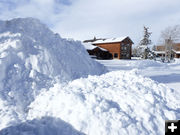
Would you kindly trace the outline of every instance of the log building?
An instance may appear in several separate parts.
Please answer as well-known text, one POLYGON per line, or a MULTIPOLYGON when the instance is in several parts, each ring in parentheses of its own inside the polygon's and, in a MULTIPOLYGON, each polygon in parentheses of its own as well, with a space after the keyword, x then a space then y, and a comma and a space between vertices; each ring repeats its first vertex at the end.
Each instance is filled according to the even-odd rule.
MULTIPOLYGON (((180 58, 180 43, 176 43, 172 45, 172 50, 171 48, 172 53, 170 54, 172 54, 174 58, 180 58)), ((158 56, 164 57, 165 55, 165 46, 163 45, 157 45, 159 46, 155 46, 155 50, 154 53, 158 56)))
MULTIPOLYGON (((94 41, 90 43, 93 45, 104 49, 105 49, 110 53, 111 53, 113 59, 131 59, 132 51, 132 44, 133 44, 132 40, 128 37, 120 37, 118 38, 101 39, 97 39, 95 38, 92 40, 88 40, 90 41, 94 41)), ((86 41, 88 41, 87 39, 86 41)))

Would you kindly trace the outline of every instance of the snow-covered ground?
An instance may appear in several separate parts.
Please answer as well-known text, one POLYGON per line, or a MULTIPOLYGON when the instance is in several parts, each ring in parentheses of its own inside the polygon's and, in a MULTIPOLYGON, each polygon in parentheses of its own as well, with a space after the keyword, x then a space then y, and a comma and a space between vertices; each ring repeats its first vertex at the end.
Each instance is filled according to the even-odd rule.
POLYGON ((60 118, 67 122, 72 124, 77 130, 90 135, 138 135, 150 135, 148 134, 157 135, 163 135, 165 130, 164 129, 164 124, 165 120, 171 119, 175 119, 180 118, 180 102, 177 100, 179 97, 176 93, 162 84, 157 83, 150 79, 137 74, 136 69, 131 71, 116 71, 110 72, 100 76, 90 76, 87 78, 83 78, 75 80, 64 86, 57 84, 48 91, 44 91, 38 96, 37 96, 35 101, 31 103, 30 108, 31 108, 28 113, 28 119, 40 118, 44 116, 51 116, 60 118))
POLYGON ((0 21, 0 135, 81 135, 85 134, 92 135, 155 135, 164 135, 164 121, 171 119, 180 119, 180 95, 178 91, 179 81, 179 63, 178 59, 175 63, 169 64, 146 60, 117 60, 95 61, 91 59, 86 51, 83 47, 80 42, 66 40, 61 38, 58 34, 55 34, 37 20, 32 18, 21 18, 8 21, 0 21), (177 86, 173 89, 169 88, 164 84, 172 84, 168 87, 177 86), (102 64, 104 64, 110 71, 109 73, 102 64))
POLYGON ((142 60, 134 58, 135 59, 129 60, 96 60, 107 67, 109 71, 113 71, 122 70, 128 71, 134 69, 136 69, 138 73, 146 77, 148 77, 157 82, 165 84, 170 88, 175 90, 180 93, 180 59, 175 59, 175 62, 169 63, 163 63, 159 61, 149 60, 142 60))

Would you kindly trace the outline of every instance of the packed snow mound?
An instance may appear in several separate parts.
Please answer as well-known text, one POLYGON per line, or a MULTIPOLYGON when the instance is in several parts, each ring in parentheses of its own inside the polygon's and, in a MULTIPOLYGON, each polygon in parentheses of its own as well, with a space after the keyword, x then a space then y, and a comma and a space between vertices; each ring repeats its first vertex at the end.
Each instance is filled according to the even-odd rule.
POLYGON ((44 25, 39 20, 31 18, 18 18, 13 20, 5 21, 0 21, 0 86, 0 97, 2 100, 6 100, 9 105, 16 106, 15 112, 27 111, 27 105, 32 101, 34 96, 38 94, 41 89, 51 87, 55 81, 64 82, 72 80, 78 78, 82 77, 86 77, 89 75, 99 75, 107 71, 106 70, 105 67, 91 59, 86 51, 83 47, 80 42, 72 41, 74 40, 69 41, 60 37, 58 34, 55 34, 44 25))
POLYGON ((69 124, 59 119, 57 119, 50 117, 44 117, 40 119, 36 119, 29 121, 28 121, 12 126, 6 128, 0 131, 0 134, 3 135, 86 135, 76 130, 69 124))
MULTIPOLYGON (((57 34, 55 34, 44 25, 39 20, 31 18, 19 18, 8 21, 0 21, 0 36, 1 50, 0 50, 3 60, 0 60, 4 62, 6 57, 17 57, 14 61, 18 58, 24 62, 25 67, 41 74, 47 75, 51 77, 57 75, 62 79, 69 80, 75 79, 77 78, 84 77, 90 74, 94 75, 99 74, 97 75, 104 73, 105 69, 103 66, 98 63, 93 61, 88 55, 88 54, 80 42, 76 41, 63 39, 57 34)), ((16 62, 12 63, 16 65, 16 62)))
POLYGON ((145 78, 137 74, 135 70, 129 72, 125 71, 116 71, 107 73, 100 76, 90 76, 87 78, 83 78, 75 80, 64 86, 56 84, 48 90, 41 91, 41 93, 36 97, 35 101, 31 103, 29 112, 28 113, 28 119, 40 118, 46 116, 50 116, 60 118, 69 123, 77 130, 89 135, 133 135, 150 135, 164 134, 164 121, 171 119, 180 119, 180 104, 178 98, 175 94, 174 91, 168 88, 164 84, 159 84, 148 78, 145 78))

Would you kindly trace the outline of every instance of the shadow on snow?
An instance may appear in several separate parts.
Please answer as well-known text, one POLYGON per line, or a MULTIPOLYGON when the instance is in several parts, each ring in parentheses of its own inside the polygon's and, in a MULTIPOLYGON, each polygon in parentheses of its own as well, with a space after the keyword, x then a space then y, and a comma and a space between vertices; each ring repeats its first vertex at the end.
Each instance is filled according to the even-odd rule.
POLYGON ((69 124, 62 120, 58 118, 48 117, 44 117, 40 119, 34 119, 30 121, 30 120, 27 121, 16 125, 5 128, 0 131, 0 135, 85 135, 84 133, 80 132, 75 129, 69 124))
POLYGON ((150 76, 149 76, 151 79, 160 83, 175 83, 179 82, 180 84, 180 74, 171 73, 173 74, 164 75, 150 76))

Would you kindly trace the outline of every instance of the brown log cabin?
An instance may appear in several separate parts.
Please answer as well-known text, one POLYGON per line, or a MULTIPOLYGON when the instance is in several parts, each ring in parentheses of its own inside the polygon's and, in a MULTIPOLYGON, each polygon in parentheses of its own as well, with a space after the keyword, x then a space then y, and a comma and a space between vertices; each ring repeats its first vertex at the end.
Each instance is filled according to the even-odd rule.
POLYGON ((131 59, 132 49, 132 44, 133 44, 132 40, 128 37, 121 37, 117 38, 103 39, 98 39, 92 42, 91 43, 91 44, 105 49, 109 51, 112 55, 113 59, 131 59))
MULTIPOLYGON (((176 43, 172 45, 172 54, 174 58, 180 58, 180 43, 176 43)), ((163 45, 158 45, 160 46, 155 46, 155 51, 154 51, 156 55, 161 56, 165 56, 165 46, 163 45)))

